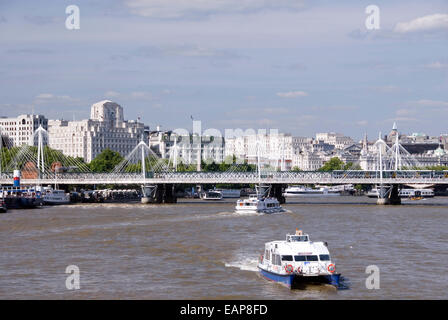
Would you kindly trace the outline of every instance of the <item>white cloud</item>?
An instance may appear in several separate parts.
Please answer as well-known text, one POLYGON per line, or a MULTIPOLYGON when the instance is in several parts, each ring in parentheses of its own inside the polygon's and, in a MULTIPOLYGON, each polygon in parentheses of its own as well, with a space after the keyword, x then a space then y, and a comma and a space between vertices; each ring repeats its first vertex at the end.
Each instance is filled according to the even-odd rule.
POLYGON ((424 99, 416 101, 413 103, 420 106, 433 107, 448 107, 448 102, 443 101, 439 101, 424 99))
POLYGON ((384 86, 374 87, 373 89, 378 92, 385 93, 395 93, 401 91, 401 88, 397 86, 391 85, 388 85, 384 86))
POLYGON ((51 99, 55 96, 53 94, 43 93, 39 94, 36 97, 36 99, 51 99))
POLYGON ((130 9, 131 13, 146 17, 161 19, 174 19, 179 18, 205 16, 213 14, 223 14, 247 12, 253 12, 265 10, 271 10, 286 9, 291 10, 303 8, 303 0, 126 0, 125 5, 130 9))
POLYGON ((151 100, 153 97, 151 93, 149 92, 139 91, 137 92, 131 92, 130 97, 134 99, 140 99, 151 100))
POLYGON ((368 125, 368 121, 366 120, 359 120, 361 121, 357 121, 356 124, 359 126, 366 126, 368 125))
POLYGON ((428 68, 433 69, 439 69, 448 68, 448 63, 443 63, 438 61, 436 62, 431 63, 425 66, 428 68))
POLYGON ((120 93, 115 91, 114 91, 110 90, 112 91, 108 91, 103 95, 106 97, 111 98, 115 98, 120 96, 120 93))
POLYGON ((281 92, 277 93, 277 96, 284 98, 292 98, 308 96, 308 94, 306 92, 302 91, 291 91, 287 92, 281 92))
POLYGON ((431 31, 444 29, 448 29, 448 14, 432 14, 434 15, 429 15, 417 18, 413 20, 406 22, 401 22, 396 24, 394 31, 398 33, 407 33, 427 31, 431 31))
POLYGON ((77 98, 74 98, 67 95, 57 95, 49 93, 39 93, 35 98, 34 102, 38 104, 40 103, 59 102, 77 102, 81 101, 77 98))

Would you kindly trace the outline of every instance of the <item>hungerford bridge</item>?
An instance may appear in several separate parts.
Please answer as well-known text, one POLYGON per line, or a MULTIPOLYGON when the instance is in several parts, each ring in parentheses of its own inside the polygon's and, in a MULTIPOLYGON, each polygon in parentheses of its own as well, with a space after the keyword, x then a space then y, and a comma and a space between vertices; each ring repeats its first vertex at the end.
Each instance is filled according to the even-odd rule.
POLYGON ((20 172, 22 185, 141 185, 144 196, 155 199, 155 202, 175 202, 173 186, 183 184, 205 185, 228 184, 255 184, 271 186, 270 190, 271 196, 277 197, 281 203, 285 201, 282 192, 287 185, 296 184, 314 184, 335 185, 350 184, 379 185, 379 203, 399 203, 398 191, 404 185, 427 187, 435 185, 448 184, 448 171, 416 170, 402 170, 406 167, 419 167, 418 163, 398 142, 398 136, 394 145, 390 148, 380 137, 375 144, 376 149, 374 170, 369 171, 359 170, 340 170, 329 172, 307 171, 284 171, 281 158, 279 168, 265 165, 260 144, 255 145, 256 171, 247 172, 247 166, 239 164, 230 164, 230 169, 224 172, 177 172, 178 162, 176 143, 170 152, 169 160, 160 159, 142 140, 127 157, 109 173, 95 173, 82 161, 65 156, 60 152, 44 147, 44 142, 49 134, 41 127, 36 130, 29 144, 21 147, 12 154, 9 161, 5 161, 5 150, 0 150, 0 185, 12 184, 15 175, 20 172))

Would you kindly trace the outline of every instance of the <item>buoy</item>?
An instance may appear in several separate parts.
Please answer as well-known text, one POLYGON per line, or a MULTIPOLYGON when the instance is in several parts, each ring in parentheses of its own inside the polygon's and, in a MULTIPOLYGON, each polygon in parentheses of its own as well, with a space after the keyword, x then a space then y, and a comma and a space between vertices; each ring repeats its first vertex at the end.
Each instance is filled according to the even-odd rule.
POLYGON ((20 187, 20 170, 14 170, 13 173, 13 186, 16 187, 20 187))

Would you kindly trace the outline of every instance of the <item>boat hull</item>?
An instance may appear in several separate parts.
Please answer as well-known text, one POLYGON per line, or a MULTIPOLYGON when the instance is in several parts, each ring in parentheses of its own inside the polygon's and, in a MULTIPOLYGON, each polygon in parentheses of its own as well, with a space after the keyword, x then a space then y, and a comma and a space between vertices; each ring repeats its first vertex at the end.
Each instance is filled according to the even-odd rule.
POLYGON ((284 212, 285 210, 281 208, 279 209, 241 209, 238 207, 236 207, 235 210, 236 213, 245 214, 254 214, 259 213, 270 214, 275 213, 284 212))
POLYGON ((284 275, 279 274, 270 272, 263 269, 259 268, 261 275, 268 280, 280 283, 285 285, 291 289, 298 288, 305 284, 329 284, 337 287, 339 284, 340 274, 325 275, 311 276, 304 276, 296 274, 284 275))
POLYGON ((308 193, 298 194, 284 193, 283 195, 287 198, 295 198, 314 197, 334 197, 341 196, 341 194, 339 193, 308 193))
POLYGON ((25 209, 34 208, 40 205, 41 205, 41 199, 33 198, 13 197, 11 198, 5 198, 5 204, 7 209, 25 209))
POLYGON ((63 205, 70 204, 70 200, 62 200, 64 201, 56 200, 44 200, 44 205, 51 205, 49 206, 58 205, 63 205))

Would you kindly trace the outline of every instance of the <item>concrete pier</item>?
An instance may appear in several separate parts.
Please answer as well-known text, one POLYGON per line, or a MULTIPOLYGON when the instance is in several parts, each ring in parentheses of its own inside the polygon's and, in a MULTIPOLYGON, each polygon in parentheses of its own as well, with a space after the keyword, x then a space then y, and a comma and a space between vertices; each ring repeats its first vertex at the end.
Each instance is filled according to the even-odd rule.
POLYGON ((280 204, 284 204, 286 201, 285 197, 283 195, 284 184, 273 184, 271 187, 270 193, 269 196, 272 197, 277 198, 280 204))
POLYGON ((401 203, 401 199, 399 195, 400 186, 398 185, 392 185, 391 188, 390 192, 388 193, 386 197, 377 199, 377 204, 380 205, 400 205, 401 203))

